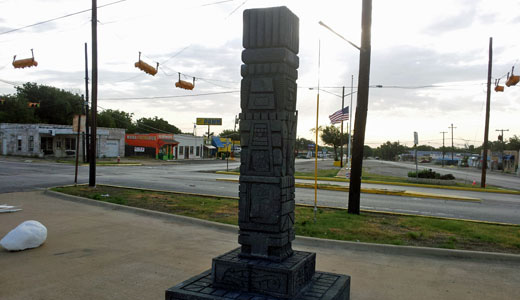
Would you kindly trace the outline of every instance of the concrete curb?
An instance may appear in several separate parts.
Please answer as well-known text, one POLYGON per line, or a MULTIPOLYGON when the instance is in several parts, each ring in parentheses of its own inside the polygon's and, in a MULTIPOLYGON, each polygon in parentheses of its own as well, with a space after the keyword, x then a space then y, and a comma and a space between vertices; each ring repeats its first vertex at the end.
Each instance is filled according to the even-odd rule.
MULTIPOLYGON (((399 196, 414 197, 435 199, 455 201, 481 202, 481 199, 469 197, 444 195, 425 193, 414 192, 403 190, 396 190, 374 189, 361 188, 361 193, 374 194, 386 195, 395 196, 399 196)), ((350 191, 348 187, 334 186, 328 186, 318 185, 318 189, 325 190, 329 190, 346 192, 350 191)), ((300 183, 296 182, 295 186, 299 188, 314 188, 314 184, 300 183)), ((239 180, 231 178, 218 178, 215 180, 219 181, 234 182, 239 182, 239 180)))
MULTIPOLYGON (((459 250, 406 246, 401 246, 343 241, 297 236, 294 243, 296 246, 313 247, 322 247, 356 251, 372 252, 393 255, 403 255, 425 257, 436 257, 466 259, 486 261, 496 261, 520 264, 520 255, 499 253, 459 250)), ((160 212, 99 201, 81 197, 60 193, 47 189, 43 192, 48 195, 59 199, 116 210, 154 218, 159 218, 168 221, 185 223, 198 226, 210 227, 216 230, 232 233, 238 233, 238 226, 225 224, 177 215, 160 212)))
POLYGON ((143 216, 157 218, 173 222, 181 222, 193 225, 208 227, 226 232, 238 233, 238 228, 237 226, 214 222, 178 215, 161 212, 145 209, 100 201, 53 191, 47 189, 43 192, 47 195, 64 200, 100 207, 108 209, 131 213, 143 216))
MULTIPOLYGON (((493 190, 478 188, 471 188, 452 186, 441 186, 424 184, 404 183, 382 181, 372 180, 363 180, 362 183, 373 184, 377 184, 397 186, 406 186, 426 188, 445 189, 457 190, 477 192, 507 194, 520 195, 520 191, 510 190, 493 190)), ((318 180, 326 181, 349 182, 351 181, 342 176, 338 176, 334 177, 317 177, 318 180)), ((217 171, 216 174, 235 175, 241 175, 237 172, 225 171, 217 171)), ((304 176, 295 176, 295 179, 310 180, 314 180, 314 177, 304 176)))

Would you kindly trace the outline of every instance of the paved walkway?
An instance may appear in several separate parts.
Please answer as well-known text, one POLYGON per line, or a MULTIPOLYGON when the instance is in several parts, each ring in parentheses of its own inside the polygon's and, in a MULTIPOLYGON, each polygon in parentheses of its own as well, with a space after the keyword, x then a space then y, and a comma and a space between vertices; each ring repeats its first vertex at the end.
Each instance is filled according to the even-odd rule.
MULTIPOLYGON (((18 252, 0 251, 0 300, 50 299, 54 300, 69 299, 164 299, 164 290, 190 277, 210 268, 212 258, 238 246, 236 233, 217 226, 202 226, 178 219, 165 219, 63 200, 38 192, 0 194, 0 204, 19 205, 24 209, 18 213, 0 214, 0 238, 24 220, 38 220, 48 227, 48 240, 39 248, 18 252)), ((321 247, 320 243, 300 240, 295 243, 294 249, 317 252, 317 268, 322 271, 352 275, 351 299, 498 299, 502 300, 517 299, 520 294, 520 262, 455 258, 449 255, 437 256, 390 254, 379 251, 353 250, 340 243, 327 242, 321 247)))

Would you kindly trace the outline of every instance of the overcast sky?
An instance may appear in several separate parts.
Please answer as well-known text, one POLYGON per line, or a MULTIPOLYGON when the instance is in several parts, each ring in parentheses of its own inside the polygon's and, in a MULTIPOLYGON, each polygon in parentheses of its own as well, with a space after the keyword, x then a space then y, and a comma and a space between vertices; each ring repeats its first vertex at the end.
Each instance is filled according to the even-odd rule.
MULTIPOLYGON (((99 109, 117 109, 133 113, 135 118, 160 116, 186 132, 192 132, 196 117, 223 117, 223 126, 211 127, 214 132, 233 128, 234 118, 240 111, 239 99, 242 31, 242 14, 244 9, 285 5, 300 18, 300 60, 297 108, 299 112, 298 136, 313 139, 311 130, 316 122, 316 88, 319 74, 320 85, 325 91, 320 92, 319 125, 326 126, 330 124, 328 116, 341 108, 341 86, 346 86, 346 93, 350 92, 351 76, 354 75, 354 91, 357 86, 359 51, 317 24, 320 20, 354 43, 360 44, 361 0, 281 1, 257 0, 214 1, 128 0, 98 9, 99 109), (134 68, 140 50, 143 54, 142 59, 150 64, 160 63, 159 72, 155 77, 134 68), (196 77, 196 87, 192 92, 175 88, 178 72, 196 77), (318 41, 321 41, 321 68, 318 72, 318 41)), ((494 37, 493 78, 503 78, 515 63, 520 74, 520 1, 516 0, 373 0, 371 85, 382 85, 384 88, 371 88, 365 143, 374 147, 389 140, 412 145, 414 131, 418 131, 420 143, 436 146, 442 145, 442 131, 447 131, 446 144, 451 145, 451 133, 448 127, 453 123, 455 146, 479 145, 483 142, 489 38, 494 37)), ((14 93, 14 85, 29 81, 61 88, 83 94, 85 89, 84 77, 84 42, 89 43, 89 63, 91 40, 90 12, 80 14, 5 34, 6 31, 91 8, 90 1, 54 0, 0 0, 0 95, 14 93), (11 65, 14 54, 19 58, 30 57, 31 47, 39 64, 37 68, 15 69, 11 65)), ((491 93, 490 140, 497 140, 497 129, 510 129, 504 136, 520 135, 520 87, 506 87, 504 93, 491 93)), ((99 7, 118 0, 98 0, 99 7)), ((196 134, 201 135, 208 129, 199 125, 196 134)), ((344 105, 351 105, 349 95, 344 105)), ((191 76, 182 78, 191 82, 191 76)))

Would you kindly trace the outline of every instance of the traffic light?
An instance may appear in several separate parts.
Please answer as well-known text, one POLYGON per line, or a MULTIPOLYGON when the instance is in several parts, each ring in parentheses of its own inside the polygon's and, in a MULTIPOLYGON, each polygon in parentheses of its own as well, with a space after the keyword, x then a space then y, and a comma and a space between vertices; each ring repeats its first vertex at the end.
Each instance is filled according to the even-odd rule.
POLYGON ((4 104, 6 100, 4 99, 0 99, 0 105, 3 105, 4 104))
POLYGON ((40 103, 28 102, 28 107, 33 108, 38 108, 40 107, 40 103))
POLYGON ((498 138, 499 141, 503 141, 503 136, 501 135, 499 135, 498 138))
POLYGON ((503 92, 504 90, 504 86, 499 85, 500 79, 495 79, 495 92, 503 92))
POLYGON ((38 64, 36 60, 35 62, 33 50, 31 48, 32 58, 28 58, 24 59, 16 60, 16 55, 14 56, 12 66, 13 64, 14 68, 23 68, 30 67, 34 66, 35 68, 38 64))
POLYGON ((518 75, 514 75, 514 65, 512 68, 511 75, 510 77, 508 72, 508 74, 506 84, 507 87, 514 86, 518 83, 520 82, 520 76, 518 75))
POLYGON ((146 73, 151 75, 153 76, 157 74, 158 70, 159 63, 157 63, 157 67, 155 68, 141 60, 141 52, 139 52, 139 61, 135 63, 135 67, 140 69, 146 73))
POLYGON ((193 77, 193 83, 192 83, 185 81, 181 80, 180 77, 181 73, 177 73, 179 74, 179 80, 175 84, 176 87, 188 90, 193 90, 193 89, 195 85, 195 77, 193 77))

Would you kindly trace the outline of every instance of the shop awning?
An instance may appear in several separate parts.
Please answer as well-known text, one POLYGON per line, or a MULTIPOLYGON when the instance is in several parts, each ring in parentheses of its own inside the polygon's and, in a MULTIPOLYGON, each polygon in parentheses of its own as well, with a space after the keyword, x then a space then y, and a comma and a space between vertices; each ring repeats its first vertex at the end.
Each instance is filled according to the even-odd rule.
POLYGON ((173 144, 171 145, 179 144, 179 142, 173 139, 170 140, 170 139, 166 140, 159 140, 165 144, 173 144))
POLYGON ((214 138, 213 137, 212 142, 215 146, 219 148, 223 148, 225 147, 223 143, 220 140, 220 138, 214 138))

